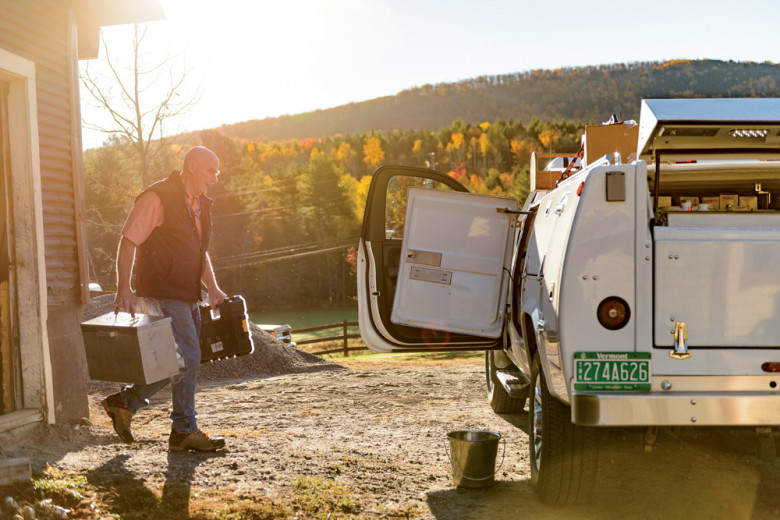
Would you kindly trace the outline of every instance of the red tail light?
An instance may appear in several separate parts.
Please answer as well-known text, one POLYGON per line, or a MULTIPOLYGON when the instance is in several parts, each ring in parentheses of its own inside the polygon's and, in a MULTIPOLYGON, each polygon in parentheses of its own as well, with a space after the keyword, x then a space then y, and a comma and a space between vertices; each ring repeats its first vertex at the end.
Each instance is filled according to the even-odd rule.
POLYGON ((602 326, 610 330, 617 330, 623 328, 628 322, 630 318, 630 309, 626 301, 618 297, 613 296, 605 299, 600 303, 597 309, 597 317, 602 326))

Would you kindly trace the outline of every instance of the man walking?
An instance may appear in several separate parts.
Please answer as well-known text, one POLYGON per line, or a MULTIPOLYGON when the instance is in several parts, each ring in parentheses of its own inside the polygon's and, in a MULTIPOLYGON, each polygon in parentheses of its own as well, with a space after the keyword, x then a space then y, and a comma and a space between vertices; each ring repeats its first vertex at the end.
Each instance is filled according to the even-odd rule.
POLYGON ((117 278, 116 311, 124 310, 134 315, 136 303, 144 303, 149 312, 171 318, 174 338, 180 357, 180 374, 149 385, 130 384, 103 399, 102 405, 112 420, 114 429, 123 441, 130 443, 134 441, 131 429, 132 415, 149 404, 148 399, 171 382, 172 389, 172 428, 169 438, 169 451, 214 451, 225 446, 223 437, 210 437, 198 428, 195 404, 195 392, 201 355, 199 343, 200 315, 197 302, 201 299, 201 282, 207 287, 210 306, 214 307, 227 297, 217 284, 207 249, 211 235, 211 206, 214 201, 204 195, 219 175, 219 159, 206 147, 193 147, 185 156, 181 173, 175 172, 165 179, 149 186, 136 200, 123 228, 117 256, 117 278), (134 260, 136 279, 134 292, 131 282, 134 260), (136 302, 136 296, 144 298, 142 302, 136 302))

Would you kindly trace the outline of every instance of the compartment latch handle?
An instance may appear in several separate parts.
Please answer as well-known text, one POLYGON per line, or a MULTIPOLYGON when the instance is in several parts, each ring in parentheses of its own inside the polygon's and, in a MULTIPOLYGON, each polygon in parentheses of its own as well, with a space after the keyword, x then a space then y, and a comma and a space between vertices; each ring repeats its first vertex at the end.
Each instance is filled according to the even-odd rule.
POLYGON ((676 322, 674 333, 674 349, 669 353, 671 358, 678 359, 685 359, 691 356, 691 354, 688 349, 687 340, 687 331, 685 322, 676 322))

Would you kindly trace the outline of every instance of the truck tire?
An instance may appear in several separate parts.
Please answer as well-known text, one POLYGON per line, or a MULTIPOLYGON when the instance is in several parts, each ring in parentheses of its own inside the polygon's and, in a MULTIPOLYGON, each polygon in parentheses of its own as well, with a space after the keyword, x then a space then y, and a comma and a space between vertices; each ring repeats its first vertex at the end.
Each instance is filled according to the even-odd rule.
POLYGON ((531 401, 529 405, 529 438, 531 473, 531 483, 543 503, 554 505, 582 503, 588 500, 593 489, 598 463, 598 430, 571 424, 570 408, 551 395, 537 356, 533 360, 531 375, 531 401))
POLYGON ((521 413, 528 398, 518 397, 511 397, 499 381, 496 374, 497 369, 494 357, 495 351, 485 351, 485 368, 487 392, 487 399, 492 409, 496 413, 521 413))

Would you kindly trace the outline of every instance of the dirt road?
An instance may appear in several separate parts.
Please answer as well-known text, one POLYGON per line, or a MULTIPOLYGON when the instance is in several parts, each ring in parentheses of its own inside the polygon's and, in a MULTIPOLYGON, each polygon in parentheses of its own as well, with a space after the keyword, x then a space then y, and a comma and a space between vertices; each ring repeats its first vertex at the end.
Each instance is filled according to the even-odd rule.
POLYGON ((405 518, 446 520, 469 519, 740 518, 768 519, 780 517, 780 463, 755 458, 752 432, 660 432, 654 451, 644 451, 639 431, 604 432, 594 502, 584 506, 556 508, 540 505, 529 484, 527 415, 497 416, 486 405, 481 362, 476 359, 416 365, 408 363, 317 365, 311 371, 258 379, 235 378, 204 383, 197 394, 202 429, 227 436, 227 450, 214 454, 169 454, 165 449, 169 428, 167 391, 163 391, 150 408, 136 415, 134 427, 138 441, 133 445, 120 444, 98 402, 114 385, 91 382, 91 426, 52 426, 15 454, 30 457, 39 468, 46 462, 69 474, 82 474, 98 493, 93 498, 93 511, 81 506, 70 517, 99 518, 114 514, 121 518, 144 518, 128 512, 157 507, 157 518, 215 517, 208 511, 224 511, 226 518, 405 518), (448 431, 477 428, 501 433, 507 448, 494 487, 482 490, 459 490, 454 487, 444 443, 448 431), (265 513, 250 513, 247 504, 263 504, 265 513))

